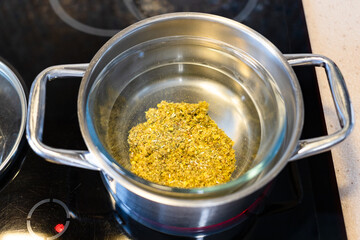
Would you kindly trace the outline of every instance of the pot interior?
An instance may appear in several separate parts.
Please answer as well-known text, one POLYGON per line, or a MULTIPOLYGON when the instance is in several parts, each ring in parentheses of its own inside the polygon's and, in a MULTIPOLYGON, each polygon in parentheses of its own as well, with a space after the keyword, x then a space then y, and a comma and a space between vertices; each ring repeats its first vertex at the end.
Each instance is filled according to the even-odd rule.
POLYGON ((106 65, 96 79, 88 96, 86 113, 88 125, 93 127, 92 138, 103 154, 119 168, 121 173, 140 183, 174 192, 202 193, 237 188, 255 178, 268 164, 274 157, 282 143, 286 126, 285 121, 286 115, 284 101, 273 78, 263 66, 246 53, 223 42, 208 38, 184 36, 172 36, 149 40, 136 45, 118 55, 106 65), (181 189, 159 186, 148 182, 131 173, 127 140, 130 129, 140 123, 145 122, 145 111, 154 107, 163 100, 171 102, 197 103, 201 101, 209 102, 209 115, 217 124, 235 143, 234 148, 236 156, 236 168, 229 183, 200 189, 181 189))

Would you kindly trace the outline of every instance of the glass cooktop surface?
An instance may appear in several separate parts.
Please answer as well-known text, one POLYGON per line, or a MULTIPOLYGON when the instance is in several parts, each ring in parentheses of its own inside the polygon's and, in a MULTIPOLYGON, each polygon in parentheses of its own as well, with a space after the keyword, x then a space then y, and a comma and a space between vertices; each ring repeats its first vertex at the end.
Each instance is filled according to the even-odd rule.
MULTIPOLYGON (((163 0, 125 0, 121 1, 71 0, 26 1, 12 0, 2 0, 0 4, 0 57, 12 65, 24 82, 25 89, 29 90, 32 82, 38 73, 51 65, 89 62, 100 47, 115 33, 133 23, 150 16, 175 11, 192 11, 212 13, 234 19, 256 30, 267 38, 284 53, 307 53, 311 52, 301 0, 288 1, 284 0, 199 0, 195 1, 163 0)), ((50 163, 33 152, 25 141, 10 169, 0 179, 0 239, 171 239, 176 237, 158 233, 138 224, 119 210, 115 211, 111 200, 102 182, 99 172, 86 170, 50 163)), ((330 153, 324 153, 312 157, 289 163, 272 184, 271 188, 259 210, 247 212, 244 222, 223 233, 205 237, 211 239, 346 239, 346 235, 332 160, 330 153)), ((46 112, 43 141, 48 145, 60 148, 85 150, 86 148, 80 133, 76 109, 77 95, 81 79, 71 78, 48 83, 46 112)), ((307 67, 300 67, 295 70, 303 92, 305 104, 305 121, 302 138, 308 138, 327 134, 314 69, 307 67)))

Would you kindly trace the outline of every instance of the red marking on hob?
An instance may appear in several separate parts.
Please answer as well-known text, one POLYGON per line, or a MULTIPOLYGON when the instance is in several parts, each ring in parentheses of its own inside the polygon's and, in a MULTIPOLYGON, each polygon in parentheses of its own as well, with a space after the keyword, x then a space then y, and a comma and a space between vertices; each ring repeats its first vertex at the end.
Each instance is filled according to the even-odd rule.
POLYGON ((57 233, 59 233, 63 231, 65 227, 64 224, 57 224, 54 228, 57 233))

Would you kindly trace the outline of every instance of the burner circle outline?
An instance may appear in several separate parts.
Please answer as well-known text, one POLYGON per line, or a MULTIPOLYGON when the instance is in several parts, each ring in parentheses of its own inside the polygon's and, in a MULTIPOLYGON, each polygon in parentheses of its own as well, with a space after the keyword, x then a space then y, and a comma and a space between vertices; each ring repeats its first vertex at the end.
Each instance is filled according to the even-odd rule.
POLYGON ((30 223, 32 214, 33 214, 36 209, 43 204, 52 202, 57 204, 61 206, 65 211, 66 215, 66 219, 67 219, 63 230, 55 235, 50 237, 46 237, 45 239, 47 240, 51 240, 59 238, 67 229, 70 223, 70 213, 68 208, 65 203, 57 199, 52 199, 48 198, 40 201, 33 206, 29 212, 27 218, 27 228, 29 232, 32 236, 37 238, 39 237, 33 230, 30 223))

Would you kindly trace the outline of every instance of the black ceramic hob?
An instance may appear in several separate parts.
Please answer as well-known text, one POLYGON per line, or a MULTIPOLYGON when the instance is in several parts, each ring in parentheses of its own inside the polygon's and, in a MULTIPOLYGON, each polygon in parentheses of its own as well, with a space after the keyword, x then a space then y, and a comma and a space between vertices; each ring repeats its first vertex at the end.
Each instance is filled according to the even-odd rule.
MULTIPOLYGON (((307 53, 311 52, 301 0, 288 1, 284 0, 197 0, 193 1, 163 0, 111 0, 107 1, 85 0, 30 0, 26 1, 14 0, 1 0, 0 5, 0 56, 8 61, 17 71, 25 83, 25 88, 29 89, 33 80, 38 73, 48 66, 67 63, 87 63, 101 46, 117 31, 143 18, 167 12, 182 11, 208 12, 237 20, 258 31, 272 42, 284 53, 307 53)), ((172 237, 157 233, 134 222, 130 218, 119 211, 114 211, 108 194, 102 183, 99 173, 50 163, 38 156, 25 144, 8 172, 0 180, 0 239, 78 239, 171 239, 172 237)), ((248 213, 244 224, 239 224, 226 233, 210 236, 209 239, 346 239, 346 235, 332 159, 330 153, 325 153, 288 164, 272 184, 272 188, 259 211, 248 213)), ((77 121, 76 102, 80 79, 68 79, 59 81, 53 81, 48 84, 46 112, 43 141, 48 145, 61 148, 78 149, 85 149, 77 121)), ((305 122, 302 137, 307 138, 327 134, 314 69, 302 67, 295 69, 303 92, 305 103, 305 122)))

